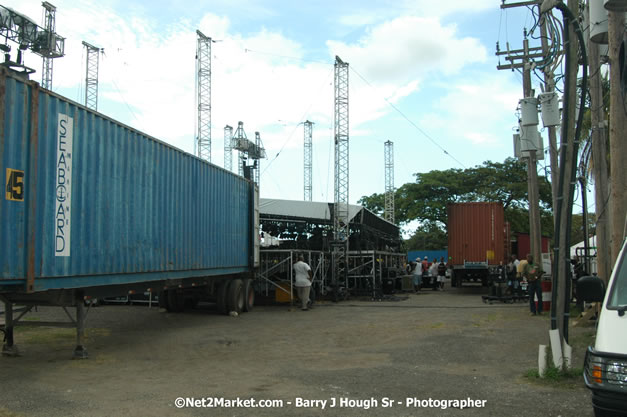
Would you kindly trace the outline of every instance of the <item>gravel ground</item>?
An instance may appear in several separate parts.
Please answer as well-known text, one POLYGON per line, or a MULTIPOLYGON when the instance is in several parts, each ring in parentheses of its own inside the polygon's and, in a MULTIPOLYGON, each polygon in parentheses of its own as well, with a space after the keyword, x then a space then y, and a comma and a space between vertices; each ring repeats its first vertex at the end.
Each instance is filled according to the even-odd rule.
MULTIPOLYGON (((537 365, 538 344, 548 344, 548 316, 530 317, 526 303, 485 305, 480 298, 483 288, 467 288, 407 295, 402 301, 374 301, 354 300, 321 304, 306 312, 284 306, 258 306, 254 312, 234 317, 217 315, 208 305, 182 314, 163 313, 145 306, 106 305, 90 309, 87 322, 88 360, 69 360, 75 341, 72 329, 20 327, 16 332, 16 342, 23 356, 16 358, 0 358, 0 416, 319 416, 414 416, 593 416, 589 395, 582 378, 572 383, 541 383, 524 376, 537 365), (284 405, 272 408, 220 407, 207 408, 175 407, 177 397, 227 399, 282 400, 284 405), (485 400, 484 408, 422 408, 406 402, 414 400, 485 400)), ((571 330, 575 367, 581 367, 586 344, 590 343, 593 327, 587 326, 571 330)), ((64 314, 60 309, 41 308, 29 316, 33 320, 62 319, 64 314)))

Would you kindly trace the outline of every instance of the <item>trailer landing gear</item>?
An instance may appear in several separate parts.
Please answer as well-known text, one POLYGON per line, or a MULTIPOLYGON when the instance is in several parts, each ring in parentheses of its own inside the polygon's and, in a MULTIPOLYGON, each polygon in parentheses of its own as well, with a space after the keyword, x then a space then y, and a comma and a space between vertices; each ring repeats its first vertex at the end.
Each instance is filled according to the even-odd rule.
POLYGON ((73 352, 72 359, 88 359, 88 353, 86 349, 83 344, 84 334, 84 323, 86 316, 86 312, 82 296, 79 296, 76 303, 76 315, 77 345, 73 352))
POLYGON ((56 293, 45 298, 38 296, 25 296, 15 299, 0 297, 0 300, 4 302, 5 327, 1 330, 4 332, 4 343, 2 349, 2 356, 11 357, 21 356, 17 348, 14 343, 14 327, 18 325, 38 326, 53 327, 76 328, 76 346, 72 354, 72 359, 84 359, 88 358, 88 352, 84 345, 84 326, 89 308, 85 308, 84 295, 81 291, 69 291, 56 293), (42 306, 50 306, 61 307, 66 314, 70 321, 66 322, 25 321, 21 322, 20 320, 35 307, 42 306), (14 305, 21 305, 25 307, 19 309, 20 314, 14 319, 14 305), (66 307, 76 307, 76 318, 72 317, 66 307))
POLYGON ((12 303, 8 302, 5 302, 5 326, 3 330, 4 334, 4 342, 2 350, 2 356, 9 357, 16 357, 20 356, 18 348, 14 344, 13 333, 14 327, 13 314, 13 310, 12 303))

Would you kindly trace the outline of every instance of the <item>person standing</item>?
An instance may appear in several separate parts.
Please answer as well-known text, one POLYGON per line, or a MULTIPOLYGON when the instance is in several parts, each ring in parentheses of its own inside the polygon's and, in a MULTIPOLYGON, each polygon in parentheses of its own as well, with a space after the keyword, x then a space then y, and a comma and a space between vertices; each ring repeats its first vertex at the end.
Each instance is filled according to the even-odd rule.
POLYGON ((542 314, 542 307, 543 303, 542 298, 541 279, 540 279, 543 273, 539 265, 535 263, 532 254, 527 254, 527 262, 523 268, 523 277, 527 280, 531 315, 542 314), (538 297, 537 312, 535 302, 534 295, 538 297))
POLYGON ((433 287, 434 292, 435 291, 439 289, 438 274, 438 265, 437 258, 434 258, 434 259, 429 268, 429 274, 431 278, 433 287))
POLYGON ((517 274, 516 255, 511 255, 509 263, 506 265, 506 269, 507 284, 509 289, 509 293, 513 295, 518 294, 519 283, 518 281, 517 274))
POLYGON ((429 268, 430 264, 429 264, 427 256, 426 255, 422 261, 422 282, 426 285, 430 285, 431 281, 429 275, 429 268))
POLYGON ((423 264, 421 262, 420 258, 417 258, 415 264, 412 274, 414 289, 416 293, 420 290, 420 287, 422 283, 423 268, 423 264))
POLYGON ((294 262, 293 269, 295 274, 294 283, 298 296, 301 301, 301 308, 304 312, 308 310, 309 297, 313 275, 310 266, 304 262, 304 258, 303 255, 299 255, 295 264, 294 262))
POLYGON ((442 291, 444 291, 444 287, 446 275, 447 268, 443 257, 441 257, 439 263, 437 267, 437 274, 438 276, 437 281, 439 286, 442 291))

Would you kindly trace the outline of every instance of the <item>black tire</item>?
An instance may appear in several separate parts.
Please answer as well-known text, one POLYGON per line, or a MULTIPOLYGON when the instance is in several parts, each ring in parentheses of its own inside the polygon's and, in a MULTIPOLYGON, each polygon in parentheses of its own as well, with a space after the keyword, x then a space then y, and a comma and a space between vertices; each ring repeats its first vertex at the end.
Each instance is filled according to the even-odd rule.
POLYGON ((593 407, 595 417, 623 417, 627 415, 627 414, 620 414, 609 411, 604 410, 596 407, 593 407))
POLYGON ((228 287, 227 296, 227 302, 228 312, 235 312, 239 314, 243 311, 245 300, 243 288, 243 284, 241 279, 235 279, 230 282, 228 287))
POLYGON ((255 292, 252 284, 252 280, 247 278, 243 280, 244 307, 243 310, 245 312, 250 312, 254 309, 255 296, 255 292))
POLYGON ((159 292, 158 297, 159 308, 169 309, 168 308, 167 297, 166 292, 167 294, 167 290, 163 290, 159 292))
POLYGON ((216 308, 219 314, 225 315, 229 313, 228 309, 227 300, 227 294, 229 283, 229 281, 224 281, 217 285, 216 292, 216 308))
POLYGON ((175 289, 167 290, 167 308, 169 312, 182 312, 184 309, 184 301, 183 292, 179 290, 175 289))

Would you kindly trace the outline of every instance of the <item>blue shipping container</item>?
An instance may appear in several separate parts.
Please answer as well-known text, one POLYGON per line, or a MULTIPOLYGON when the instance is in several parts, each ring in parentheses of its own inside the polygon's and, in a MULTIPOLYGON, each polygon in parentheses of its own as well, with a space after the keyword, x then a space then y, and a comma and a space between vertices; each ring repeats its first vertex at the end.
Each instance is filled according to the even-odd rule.
POLYGON ((29 292, 243 273, 251 270, 253 237, 254 184, 247 180, 39 87, 36 83, 24 81, 0 67, 0 171, 4 177, 5 192, 0 204, 0 292, 29 292))

